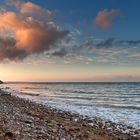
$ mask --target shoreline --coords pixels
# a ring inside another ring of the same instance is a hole
[[[29,100],[24,99],[14,96],[10,94],[6,94],[4,91],[0,90],[0,139],[8,138],[12,140],[13,139],[21,140],[22,139],[26,139],[30,140],[31,139],[44,140],[48,139],[49,140],[62,140],[116,140],[139,140],[140,138],[140,131],[138,130],[133,130],[133,128],[129,127],[126,129],[130,130],[124,133],[117,129],[117,124],[111,122],[107,122],[103,123],[101,119],[94,117],[95,118],[81,116],[77,114],[73,114],[69,112],[64,111],[55,109],[48,106],[29,101]]]

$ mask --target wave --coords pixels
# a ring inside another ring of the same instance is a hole
[[[43,88],[45,87],[41,88],[43,87],[24,87],[24,89],[36,90],[37,89],[45,89],[43,90],[49,89],[47,87]]]
[[[32,93],[21,92],[17,94],[20,94],[32,96],[39,96],[41,94],[36,93]]]
[[[61,83],[57,84],[39,83],[40,84],[34,83],[28,83],[29,85],[23,83],[23,84],[15,84],[10,85],[6,84],[5,86],[10,87],[5,90],[9,91],[15,95],[22,97],[28,98],[34,101],[34,100],[40,103],[47,103],[53,106],[53,105],[57,108],[59,107],[65,110],[73,111],[78,112],[84,115],[96,115],[100,117],[109,119],[115,122],[119,122],[123,121],[127,124],[132,124],[137,127],[140,127],[140,83],[85,83],[75,83],[77,84],[73,83],[68,84],[68,83],[63,84]],[[10,89],[14,89],[16,91],[14,91]]]
[[[63,93],[72,93],[85,94],[94,94],[96,92],[92,91],[84,91],[72,90],[59,90]]]
[[[129,109],[130,110],[131,109],[136,110],[140,110],[140,106],[136,106],[128,105],[122,105],[108,104],[102,104],[101,106],[107,107],[108,108],[112,108],[125,109]]]

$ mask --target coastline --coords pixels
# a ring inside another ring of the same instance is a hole
[[[103,123],[99,118],[95,118],[93,119],[76,114],[72,114],[69,112],[67,112],[51,108],[47,106],[40,104],[35,103],[28,100],[22,99],[18,97],[12,96],[14,95],[4,93],[4,91],[0,90],[0,139],[9,139],[14,140],[12,139],[20,140],[25,139],[47,140],[45,139],[52,140],[87,140],[129,140],[127,139],[134,140],[139,140],[140,138],[139,131],[136,130],[131,132],[131,131],[124,133],[116,129],[116,127],[117,127],[115,123],[110,122],[103,124]],[[130,130],[133,128],[129,128]]]

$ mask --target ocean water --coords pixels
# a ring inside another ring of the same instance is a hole
[[[100,117],[100,118],[105,120],[123,124],[134,127],[135,128],[140,129],[140,83],[7,83],[2,85],[1,84],[0,88],[2,88],[6,91],[11,93],[14,95],[34,101],[41,103],[46,104],[52,107],[63,110],[81,114],[81,115],[94,116]]]

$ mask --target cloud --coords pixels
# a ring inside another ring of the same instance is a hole
[[[115,40],[114,38],[111,38],[107,39],[98,43],[97,45],[96,43],[96,48],[100,49],[101,48],[108,48],[112,47]]]
[[[7,46],[15,46],[15,44],[16,42],[14,38],[10,37],[9,38],[7,37],[8,38],[0,36],[0,47]]]
[[[10,60],[14,60],[16,61],[21,60],[27,56],[29,54],[23,50],[19,50],[16,48],[15,47],[16,42],[14,38],[4,38],[0,36],[0,60],[2,61],[6,60],[4,59],[6,58]]]
[[[22,2],[19,0],[13,0],[15,1],[11,0],[7,0],[7,4],[13,6],[14,6],[20,10],[18,11],[22,14],[28,14],[26,15],[31,14],[33,15],[31,16],[34,16],[39,17],[39,16],[43,18],[45,17],[48,19],[46,20],[51,20],[52,16],[53,18],[54,12],[52,12],[49,10],[41,7],[36,4],[35,4],[31,2]]]
[[[62,49],[57,50],[51,53],[51,56],[55,56],[62,57],[66,56],[68,52],[67,53],[66,49],[62,48]]]
[[[90,64],[91,63],[114,63],[112,64],[127,62],[131,60],[133,62],[140,59],[138,51],[140,51],[136,45],[140,44],[140,40],[117,40],[113,38],[104,39],[98,39],[94,37],[86,38],[82,43],[81,38],[83,37],[81,33],[77,30],[70,29],[71,32],[67,31],[68,30],[63,30],[55,23],[51,17],[53,12],[43,8],[33,3],[29,2],[22,2],[18,0],[12,1],[12,0],[8,2],[9,6],[14,6],[15,9],[7,7],[14,11],[9,11],[5,9],[0,10],[0,62],[7,60],[17,61],[22,60],[26,58],[31,55],[36,55],[41,54],[45,55],[49,57],[62,57],[69,62],[84,63]],[[98,13],[97,17],[99,21],[105,21],[103,28],[108,28],[111,24],[112,26],[113,18],[119,15],[119,11],[115,10],[109,11],[105,10]],[[44,17],[40,21],[40,17]],[[44,15],[39,17],[39,14]],[[103,18],[99,18],[100,15]],[[131,51],[130,49],[134,46]]]
[[[108,28],[113,24],[114,18],[120,15],[120,11],[115,9],[114,9],[110,11],[107,11],[106,9],[104,10],[99,12],[96,17],[94,21],[94,24],[98,27],[102,29],[107,29]]]
[[[122,40],[118,42],[121,44],[134,45],[140,45],[140,40]]]
[[[8,12],[6,11],[0,14],[0,31],[2,31],[2,33],[0,39],[0,56],[1,60],[8,59],[15,60],[19,59],[20,60],[25,58],[29,55],[34,54],[38,54],[43,53],[49,50],[51,50],[52,46],[57,46],[57,41],[61,40],[65,38],[69,32],[61,30],[59,26],[57,25],[52,21],[48,21],[44,20],[34,19],[34,17],[28,16],[23,16],[22,13],[32,13],[37,7],[41,12],[41,8],[33,4],[26,2],[28,3],[24,3],[23,8],[22,5],[20,11],[22,8],[21,14],[18,14],[14,12]],[[14,4],[20,5],[19,1],[15,1],[17,2]],[[29,7],[31,11],[28,10]],[[30,6],[27,5],[29,4]]]
[[[95,48],[96,49],[110,49],[115,48],[113,49],[117,48],[115,49],[119,48],[118,49],[120,48],[127,49],[131,47],[132,49],[132,46],[134,50],[134,48],[138,48],[140,44],[140,40],[118,40],[114,38],[100,39],[92,38],[87,39],[84,43],[83,41],[83,43],[76,46],[75,48],[79,49],[90,50]]]

